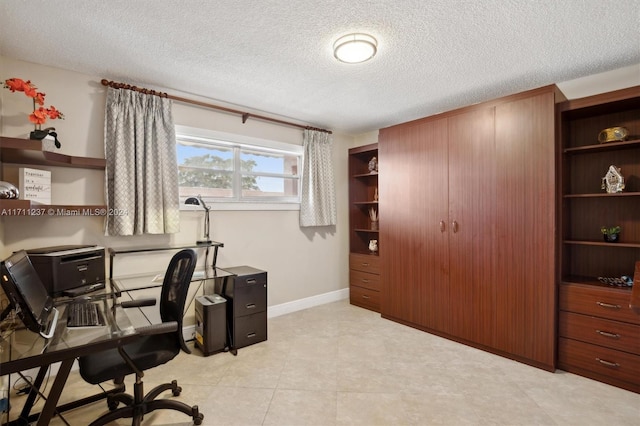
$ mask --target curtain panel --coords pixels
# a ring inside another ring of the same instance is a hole
[[[108,88],[105,115],[105,123],[106,193],[108,210],[119,213],[106,216],[105,235],[115,236],[174,233],[179,231],[179,205],[177,171],[175,130],[172,115],[172,103],[169,99],[124,89]]]
[[[304,148],[304,157],[301,200],[299,221],[301,227],[308,227],[336,225],[336,204],[334,174],[332,155],[332,139],[330,133],[311,130],[304,130],[303,144]]]

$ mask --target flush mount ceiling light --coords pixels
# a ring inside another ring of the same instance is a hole
[[[352,33],[339,38],[334,44],[334,55],[339,61],[347,63],[359,63],[364,62],[372,58],[377,53],[377,40],[373,37],[369,35],[361,33]]]

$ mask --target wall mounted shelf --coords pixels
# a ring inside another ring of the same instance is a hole
[[[0,161],[4,164],[22,164],[27,165],[104,170],[106,166],[106,160],[101,158],[79,157],[43,150],[41,141],[0,136]],[[61,217],[74,216],[105,216],[107,212],[107,205],[67,205],[63,204],[45,205],[32,202],[28,200],[2,199],[0,203],[0,217],[19,216],[41,216],[46,217],[57,216]]]

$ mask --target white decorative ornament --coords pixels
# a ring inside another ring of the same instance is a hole
[[[606,175],[602,179],[601,189],[605,189],[607,193],[617,193],[622,192],[625,187],[624,178],[621,173],[621,169],[611,164]]]
[[[373,239],[375,240],[369,240],[369,250],[374,253],[378,251],[378,240]]]

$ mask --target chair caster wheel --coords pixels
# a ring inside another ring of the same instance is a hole
[[[199,413],[199,408],[197,405],[192,407],[192,413],[193,421],[195,425],[201,425],[205,416],[201,413]]]
[[[172,388],[171,388],[173,396],[179,396],[181,393],[182,389],[181,387],[177,385],[177,381],[175,380],[174,380],[171,382]]]

